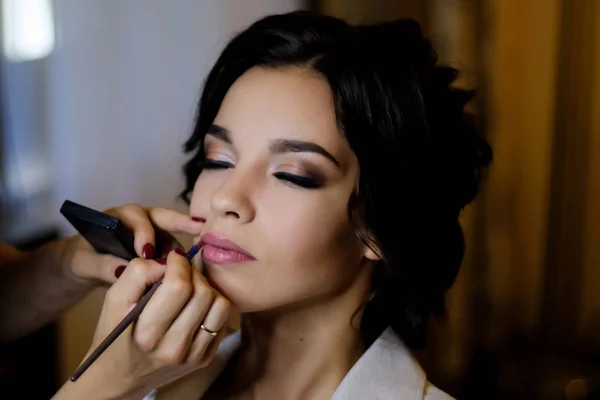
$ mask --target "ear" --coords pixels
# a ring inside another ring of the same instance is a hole
[[[364,249],[363,256],[368,259],[374,261],[381,261],[382,259],[381,251],[379,247],[371,235],[369,235],[366,242],[364,246]]]

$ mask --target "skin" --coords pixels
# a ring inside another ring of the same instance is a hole
[[[228,91],[214,122],[219,128],[205,137],[205,154],[208,159],[229,163],[232,168],[204,170],[196,182],[191,203],[191,213],[206,218],[203,234],[210,233],[233,240],[257,260],[221,266],[204,260],[204,272],[210,283],[243,313],[243,347],[236,362],[231,364],[220,381],[205,398],[269,398],[292,399],[329,398],[351,367],[364,351],[358,329],[350,322],[369,294],[371,270],[377,256],[358,239],[347,217],[347,203],[358,181],[358,163],[356,157],[337,128],[331,91],[326,81],[314,72],[300,68],[270,69],[254,68],[240,77]],[[322,185],[315,189],[302,188],[273,175],[280,172],[317,178]],[[323,148],[331,157],[312,151],[287,151],[281,143],[288,140],[307,142]]]

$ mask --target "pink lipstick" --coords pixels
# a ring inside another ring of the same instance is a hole
[[[253,256],[231,240],[208,233],[202,237],[201,242],[203,244],[202,257],[205,260],[217,264],[227,264],[248,262],[256,260]]]

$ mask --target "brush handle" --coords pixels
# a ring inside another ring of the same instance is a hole
[[[158,288],[162,283],[162,279],[152,285],[146,293],[131,311],[126,316],[110,333],[92,353],[85,360],[77,369],[71,377],[70,380],[74,383],[110,345],[119,337],[121,333],[125,331],[130,324],[139,317],[145,307]],[[197,254],[200,249],[198,245],[193,245],[185,256],[189,261]]]

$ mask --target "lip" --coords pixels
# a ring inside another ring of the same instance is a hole
[[[201,239],[201,243],[203,244],[202,257],[206,260],[218,264],[225,264],[246,262],[255,260],[255,257],[234,242],[226,238],[207,233]]]

